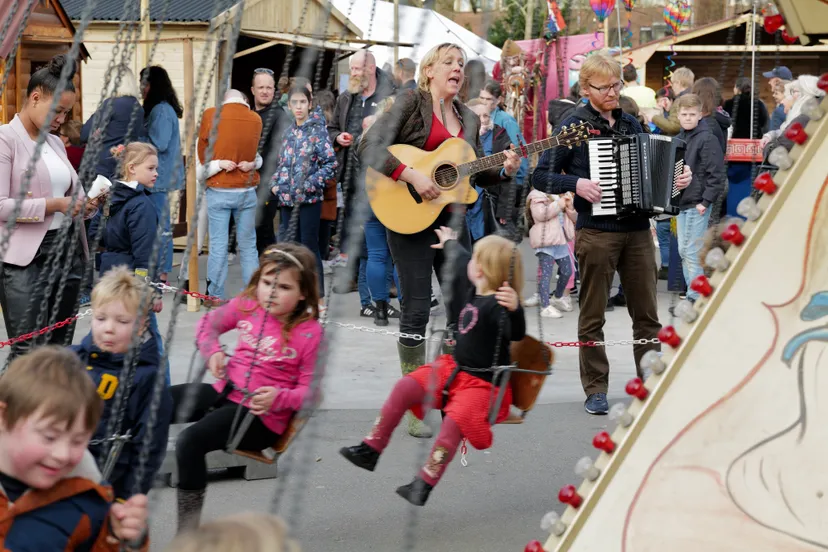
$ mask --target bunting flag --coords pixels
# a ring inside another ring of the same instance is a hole
[[[547,0],[549,18],[547,25],[547,30],[550,34],[555,35],[561,32],[566,28],[566,24],[556,0]]]

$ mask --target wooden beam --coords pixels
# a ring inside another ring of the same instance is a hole
[[[251,48],[238,52],[234,55],[234,59],[236,59],[274,46],[284,44],[279,41],[270,41]]]
[[[8,96],[8,92],[5,88],[0,94],[0,124],[7,124],[7,110],[6,99]],[[6,60],[0,60],[0,79],[2,79],[4,75],[7,68],[7,64]]]
[[[181,260],[189,263],[188,269],[189,291],[199,291],[199,275],[197,237],[198,214],[196,210],[197,195],[196,184],[196,166],[193,158],[186,173],[186,206],[188,221],[188,236],[192,236],[194,240],[188,260]],[[184,98],[185,126],[185,143],[189,155],[196,148],[191,148],[195,136],[195,115],[194,70],[193,39],[186,39],[184,43]],[[200,300],[188,295],[187,302],[187,308],[189,312],[198,312],[200,308]]]
[[[29,24],[26,28],[23,35],[24,39],[28,39],[30,37],[42,37],[65,38],[73,39],[72,33],[68,28],[52,26]]]

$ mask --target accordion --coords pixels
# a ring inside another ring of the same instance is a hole
[[[590,179],[599,183],[602,190],[601,202],[592,204],[592,216],[623,216],[641,214],[650,216],[679,214],[678,206],[681,193],[676,187],[676,180],[684,171],[684,153],[686,146],[685,141],[661,135],[638,134],[591,139],[588,143],[590,170]]]

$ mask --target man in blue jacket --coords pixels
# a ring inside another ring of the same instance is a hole
[[[93,318],[91,331],[80,344],[71,347],[86,364],[88,373],[97,386],[99,396],[104,400],[104,411],[88,450],[100,461],[100,457],[108,448],[103,441],[111,437],[106,433],[111,416],[118,416],[123,411],[122,423],[114,428],[118,435],[130,434],[130,439],[124,445],[110,475],[106,474],[113,487],[116,498],[127,499],[135,494],[147,494],[152,486],[153,479],[165,456],[172,413],[172,400],[168,386],[163,384],[164,370],[159,368],[159,350],[153,333],[146,330],[147,321],[141,315],[140,303],[147,295],[147,286],[126,267],[118,267],[107,272],[92,291]],[[120,380],[132,341],[133,332],[136,324],[142,325],[139,331],[141,335],[134,371],[130,370],[130,383]],[[151,430],[143,473],[139,480],[138,468],[143,447]],[[151,427],[153,398],[159,394],[153,426]],[[118,388],[127,384],[125,391],[129,394],[116,401]]]

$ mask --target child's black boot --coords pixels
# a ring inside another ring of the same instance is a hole
[[[397,494],[404,498],[411,503],[417,506],[424,506],[427,501],[431,491],[433,490],[433,486],[427,483],[421,477],[417,477],[410,483],[400,487],[396,490]]]
[[[344,457],[350,462],[356,466],[364,469],[373,472],[381,454],[364,443],[354,446],[341,448],[339,452]]]
[[[194,529],[198,527],[200,523],[200,518],[203,506],[206,489],[194,490],[186,490],[179,488],[177,490],[178,516],[178,532]]]

